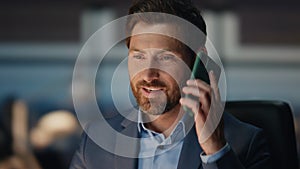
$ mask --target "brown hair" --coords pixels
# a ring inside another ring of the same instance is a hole
[[[206,37],[206,35],[207,35],[205,22],[198,9],[192,4],[191,0],[135,0],[129,10],[129,14],[132,14],[148,12],[157,12],[169,14],[177,16],[190,22],[200,29]],[[160,16],[159,15],[160,18],[156,17],[152,18],[152,17],[147,18],[143,15],[144,16],[140,15],[142,17],[131,17],[127,22],[126,30],[129,35],[136,24],[136,23],[142,21],[146,23],[158,23],[169,22],[164,18]],[[199,46],[204,46],[207,38],[203,39],[199,42]],[[130,42],[130,38],[129,36],[126,40],[127,47],[128,46],[129,47]]]

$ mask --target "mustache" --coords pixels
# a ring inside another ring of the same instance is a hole
[[[138,82],[137,82],[136,86],[139,87],[143,86],[144,87],[167,87],[166,83],[162,81],[158,80],[154,80],[150,82],[147,82],[143,80],[142,80]]]

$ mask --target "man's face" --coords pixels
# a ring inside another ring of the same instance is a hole
[[[132,36],[129,45],[128,68],[130,78],[130,82],[133,93],[142,111],[145,113],[153,115],[159,115],[170,110],[179,104],[179,100],[181,96],[181,88],[189,77],[189,72],[185,68],[191,65],[190,57],[184,54],[183,46],[176,40],[166,36],[155,34],[140,34]],[[132,34],[141,29],[173,29],[168,25],[164,24],[156,25],[150,25],[143,23],[139,23],[133,29]],[[188,66],[185,64],[188,63]]]

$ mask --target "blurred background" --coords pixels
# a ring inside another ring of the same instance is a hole
[[[80,138],[81,129],[77,122],[72,100],[72,75],[76,59],[84,43],[94,32],[107,23],[127,14],[131,1],[105,0],[1,0],[0,5],[0,115],[0,131],[0,169],[13,163],[20,164],[19,168],[25,167],[28,161],[35,165],[29,168],[68,168],[69,163]],[[233,0],[193,0],[202,11],[207,24],[208,36],[215,46],[222,60],[225,69],[227,80],[227,100],[282,100],[288,102],[293,110],[298,144],[300,148],[300,94],[299,90],[300,82],[300,0],[245,0],[241,1]],[[127,49],[122,43],[115,46],[107,55],[104,62],[100,65],[96,80],[96,93],[100,105],[104,112],[113,113],[110,83],[115,69],[127,55]],[[124,82],[128,82],[127,71],[124,67],[123,76]],[[109,35],[114,36],[117,30],[111,30]],[[102,43],[109,39],[105,39],[98,44],[100,49]],[[120,84],[119,90],[124,89],[124,85]]]

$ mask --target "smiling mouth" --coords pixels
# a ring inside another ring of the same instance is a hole
[[[161,88],[145,87],[143,87],[143,91],[144,90],[147,92],[152,92],[163,91],[163,89]]]
[[[149,98],[157,97],[161,96],[164,92],[164,88],[158,87],[160,88],[156,87],[143,87],[141,88],[142,90],[143,95]]]

